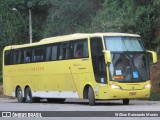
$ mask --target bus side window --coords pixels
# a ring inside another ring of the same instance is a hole
[[[47,46],[46,49],[46,61],[50,61],[51,59],[51,46]]]
[[[45,59],[44,54],[44,47],[41,46],[41,47],[34,48],[32,51],[33,57],[32,61],[35,62],[39,62],[44,61],[44,57]]]
[[[11,50],[7,50],[6,52],[5,50],[5,57],[4,64],[7,65],[11,65]]]
[[[76,42],[75,40],[74,49],[74,58],[84,58],[88,57],[88,49],[87,40],[77,40]]]
[[[68,59],[68,52],[69,42],[63,42],[62,44],[61,42],[60,49],[60,54],[59,59],[65,60]]]
[[[25,49],[27,50],[24,50],[24,63],[28,63],[31,62],[31,50],[27,49],[29,50]]]
[[[65,42],[61,43],[60,48],[60,52],[59,59],[68,60],[68,59],[72,59],[73,57],[73,42],[71,41],[69,42]]]
[[[61,43],[60,42],[59,47],[58,51],[59,49],[58,59],[61,60],[64,58],[64,57],[63,53],[64,55],[63,50],[63,43]]]
[[[74,57],[74,42],[72,41],[70,41],[67,47],[66,52],[66,59],[73,59]]]
[[[21,58],[22,54],[21,50],[15,50],[14,53],[14,58],[13,56],[14,60],[13,58],[13,64],[19,64],[23,61],[21,60],[22,56]]]
[[[51,60],[57,60],[57,57],[58,53],[57,55],[58,50],[57,52],[58,46],[57,45],[53,45],[51,48]]]

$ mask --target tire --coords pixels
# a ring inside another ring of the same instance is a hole
[[[129,103],[129,99],[123,99],[123,103],[124,105],[128,105]]]
[[[91,106],[95,105],[95,97],[94,92],[92,88],[93,87],[89,87],[88,93],[89,105]]]
[[[34,101],[34,99],[32,97],[32,93],[30,88],[28,86],[25,90],[25,98],[27,103],[33,103]]]
[[[16,96],[19,103],[24,103],[25,102],[25,98],[23,97],[23,93],[21,88],[19,86],[18,89],[16,91]]]

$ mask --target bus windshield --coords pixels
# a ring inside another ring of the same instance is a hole
[[[113,37],[107,36],[108,37],[104,37],[105,41],[106,47],[109,51],[115,52],[122,51],[120,52],[129,51],[134,51],[132,52],[138,51],[140,52],[145,51],[141,40],[139,37],[127,37],[123,36],[125,37],[117,36]]]
[[[141,41],[140,38],[136,37],[122,37],[118,36],[120,37],[105,37],[104,39],[107,50],[111,51],[112,59],[112,61],[110,65],[109,66],[110,73],[110,77],[112,81],[123,82],[144,82],[148,80],[149,80],[149,71],[148,62],[147,62],[145,50]]]

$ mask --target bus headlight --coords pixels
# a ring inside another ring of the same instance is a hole
[[[121,87],[117,85],[111,85],[111,88],[114,89],[121,89]]]
[[[146,88],[150,88],[151,86],[151,84],[147,84],[143,87]]]

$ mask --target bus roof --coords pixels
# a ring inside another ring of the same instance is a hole
[[[78,38],[86,38],[90,36],[90,37],[103,36],[126,36],[137,37],[141,37],[139,35],[135,34],[121,33],[74,33],[76,34],[72,34],[60,36],[52,37],[43,39],[39,42],[53,41],[52,40],[56,41],[54,40],[58,41],[56,40],[60,41],[64,41],[66,39],[74,39],[75,37]]]
[[[33,46],[46,44],[60,42],[71,40],[78,39],[88,38],[89,36],[91,37],[106,36],[125,36],[136,37],[140,37],[140,36],[136,34],[120,33],[74,33],[76,34],[72,34],[59,36],[54,37],[46,38],[43,39],[38,42],[37,42],[30,44],[14,45],[8,46],[4,48],[7,49],[12,49],[17,48],[28,47]]]

